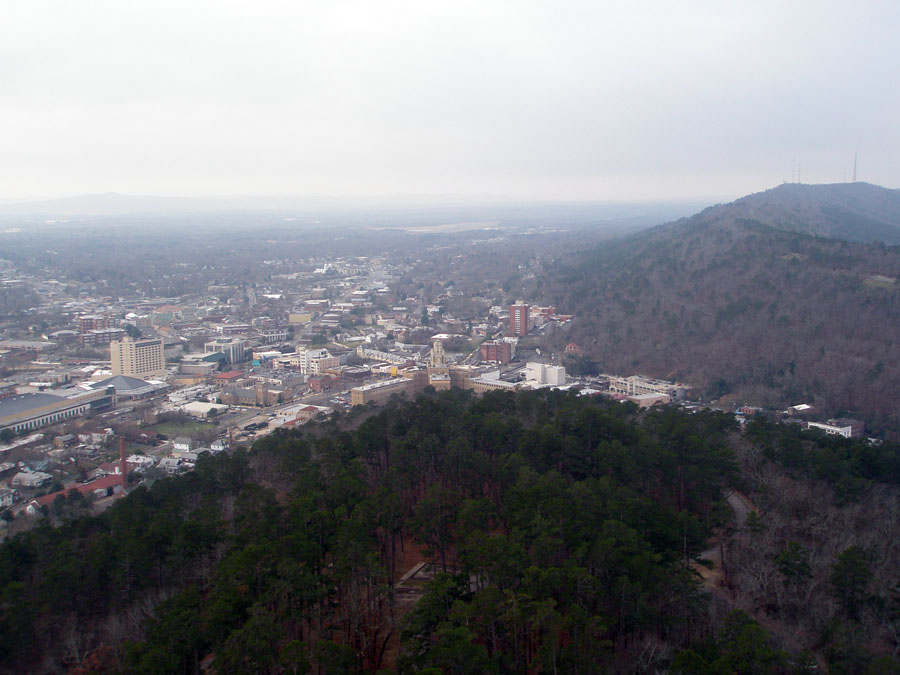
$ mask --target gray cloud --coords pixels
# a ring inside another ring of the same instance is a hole
[[[104,191],[177,195],[286,194],[490,193],[551,199],[594,199],[735,196],[789,180],[795,156],[801,163],[805,182],[847,180],[855,150],[860,153],[860,178],[894,187],[900,185],[898,64],[895,43],[900,25],[900,5],[894,2],[723,3],[719,2],[276,2],[31,2],[0,4],[0,183],[7,199]]]

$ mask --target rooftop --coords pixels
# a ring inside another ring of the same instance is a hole
[[[117,375],[95,383],[91,385],[92,390],[103,389],[110,386],[114,387],[118,393],[125,393],[150,387],[157,386],[153,383],[137,378],[121,375]]]
[[[29,393],[17,395],[9,398],[0,399],[0,417],[21,413],[53,404],[57,404],[65,401],[65,397],[44,393]]]
[[[410,381],[405,378],[392,378],[389,379],[356,387],[355,389],[359,391],[368,391],[397,384],[406,383]]]

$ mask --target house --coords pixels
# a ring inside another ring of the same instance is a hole
[[[170,475],[180,474],[190,469],[180,458],[168,457],[164,457],[159,462],[158,466],[161,470]]]
[[[579,356],[583,354],[581,347],[575,343],[568,343],[565,347],[565,352],[566,354]]]
[[[174,452],[189,452],[192,448],[193,442],[191,438],[183,437],[177,437],[174,442]]]
[[[202,452],[209,452],[209,448],[199,448],[195,451],[175,452],[171,453],[168,458],[177,460],[182,471],[193,469],[199,457]],[[159,465],[162,466],[162,460]]]
[[[110,429],[101,433],[94,432],[80,433],[78,435],[79,441],[83,443],[97,445],[101,444],[111,436]]]
[[[10,507],[18,501],[20,497],[18,490],[9,488],[0,488],[0,509],[4,509]]]
[[[62,448],[67,446],[78,441],[78,438],[73,434],[66,434],[56,437],[53,441],[53,443],[56,448]]]
[[[147,468],[154,466],[156,462],[155,458],[144,455],[129,455],[126,459],[127,469],[128,473],[137,472],[142,472]],[[120,475],[121,471],[121,463],[118,461],[114,462],[102,462],[98,468],[100,474],[105,475]]]
[[[39,471],[34,472],[26,471],[21,471],[12,478],[11,485],[24,488],[38,488],[52,481],[52,475]]]
[[[32,515],[37,515],[42,511],[42,507],[50,507],[58,496],[67,494],[72,490],[76,490],[86,497],[101,498],[116,495],[124,495],[124,488],[122,484],[122,477],[117,475],[107,475],[85,484],[75,485],[69,488],[51,493],[34,499],[29,502],[26,511]]]

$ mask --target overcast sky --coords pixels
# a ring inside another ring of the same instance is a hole
[[[656,2],[478,1],[296,0],[289,2],[4,0],[0,5],[0,199],[26,199],[100,192],[194,196],[270,194],[323,195],[485,194],[545,200],[596,200],[732,198],[792,180],[797,160],[802,182],[842,182],[851,178],[854,153],[858,151],[859,179],[900,188],[900,1]]]

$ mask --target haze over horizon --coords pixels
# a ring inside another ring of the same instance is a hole
[[[84,5],[42,0],[0,7],[0,120],[7,131],[0,154],[0,201],[9,202],[98,193],[203,197],[234,195],[377,196],[450,194],[550,201],[727,200],[798,178],[806,183],[848,181],[858,152],[858,179],[891,187],[900,186],[900,132],[894,122],[900,110],[894,40],[900,21],[900,6],[882,1],[856,6],[835,2],[726,6],[713,2],[613,4],[580,2],[546,3],[273,2],[260,6],[218,2],[132,4],[107,1]]]

